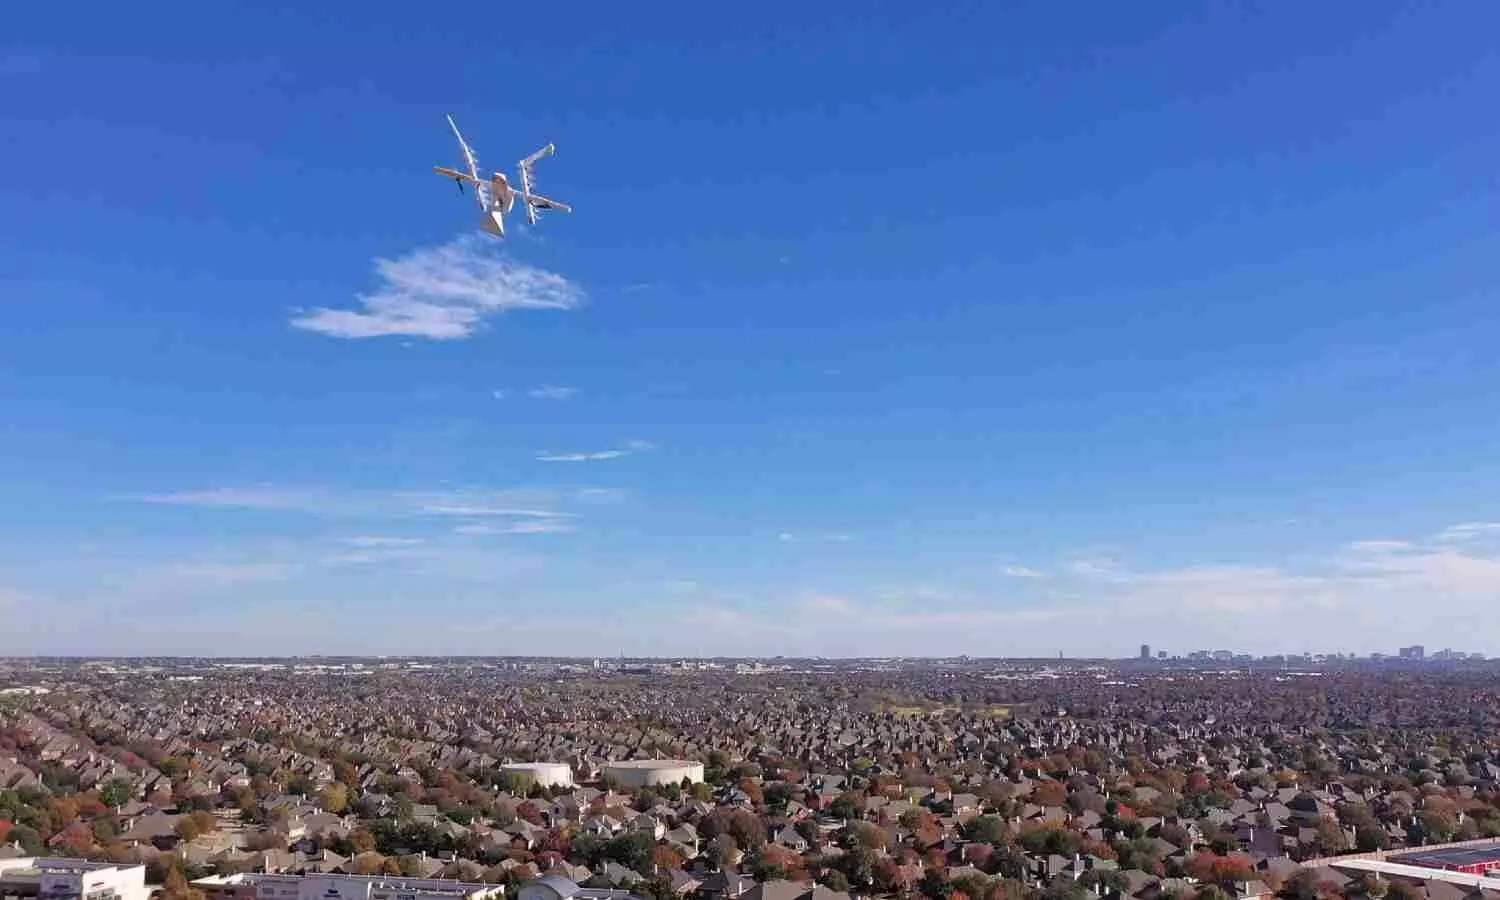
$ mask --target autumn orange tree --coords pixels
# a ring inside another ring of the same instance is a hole
[[[651,861],[654,866],[664,870],[671,869],[679,869],[683,866],[685,861],[682,855],[674,848],[667,844],[659,844],[653,848],[651,855]]]
[[[1189,858],[1184,865],[1185,872],[1190,876],[1200,881],[1219,885],[1226,888],[1232,887],[1235,883],[1249,881],[1255,879],[1255,872],[1253,864],[1248,856],[1239,853],[1221,855],[1210,852],[1200,852]]]

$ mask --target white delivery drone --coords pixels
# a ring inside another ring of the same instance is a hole
[[[483,230],[498,237],[505,237],[504,216],[510,213],[518,197],[525,205],[528,222],[534,226],[538,219],[538,209],[550,209],[571,212],[570,206],[534,193],[535,177],[533,169],[536,162],[555,153],[555,146],[550,143],[519,163],[520,190],[513,189],[502,172],[494,172],[492,178],[487,181],[479,177],[477,157],[461,135],[452,116],[448,115],[447,119],[461,147],[468,169],[467,173],[440,166],[434,168],[437,173],[454,179],[462,194],[464,182],[472,183],[483,215],[480,226]]]

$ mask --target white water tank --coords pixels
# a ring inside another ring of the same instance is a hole
[[[547,762],[534,762],[530,763],[507,763],[500,767],[503,772],[529,776],[539,785],[546,787],[572,787],[574,783],[571,767],[567,763]]]

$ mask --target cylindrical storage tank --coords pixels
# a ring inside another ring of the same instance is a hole
[[[624,786],[635,788],[657,785],[678,784],[685,779],[693,783],[703,782],[704,768],[702,763],[683,760],[634,760],[605,763],[602,770],[602,775],[613,779]]]
[[[571,767],[567,763],[545,762],[533,762],[531,763],[512,763],[504,764],[500,767],[503,772],[531,777],[537,784],[546,787],[572,787],[574,783]]]

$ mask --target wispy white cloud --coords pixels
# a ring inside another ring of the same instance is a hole
[[[136,496],[130,499],[152,504],[249,509],[302,509],[319,505],[319,494],[324,493],[315,489],[281,488],[270,486],[253,486],[249,487],[230,487],[148,494]]]
[[[417,250],[395,259],[376,259],[375,266],[380,283],[374,293],[358,296],[356,308],[319,308],[298,312],[290,321],[294,327],[340,338],[353,339],[400,335],[447,341],[471,336],[487,317],[514,310],[574,309],[583,299],[582,289],[559,274],[509,260],[488,241],[467,235],[448,244]]]
[[[571,522],[559,519],[537,519],[512,522],[507,524],[475,523],[460,525],[454,528],[454,533],[466,536],[531,535],[538,534],[565,534],[572,533],[577,529]]]
[[[845,597],[830,594],[813,593],[804,596],[801,600],[802,608],[817,613],[827,613],[844,614],[853,611],[853,604]]]
[[[784,543],[809,542],[826,543],[849,543],[855,539],[853,535],[845,533],[832,533],[805,535],[792,532],[779,532],[777,536],[777,540]]]
[[[456,516],[477,518],[486,517],[554,518],[575,518],[576,514],[550,510],[488,506],[469,504],[426,505],[421,511],[431,515]]]
[[[1436,536],[1437,540],[1445,542],[1460,542],[1473,540],[1485,536],[1500,536],[1500,522],[1470,522],[1453,525],[1443,530]]]
[[[621,449],[611,449],[602,451],[569,453],[561,454],[539,454],[536,459],[543,462],[575,462],[600,461],[614,459],[629,455],[630,451]]]
[[[195,562],[170,563],[156,571],[159,576],[180,586],[201,585],[208,587],[230,587],[248,583],[285,580],[293,575],[298,568],[295,564],[284,562]]]
[[[599,461],[615,459],[654,448],[653,444],[646,441],[634,440],[626,443],[623,447],[599,451],[568,453],[543,453],[536,456],[537,461],[548,462],[578,462]]]
[[[574,387],[554,385],[542,385],[531,389],[527,392],[528,396],[534,399],[553,400],[567,400],[577,395],[578,389]]]
[[[491,391],[492,398],[496,400],[504,400],[507,396],[507,391],[502,388],[496,388]]]
[[[576,493],[576,500],[595,503],[612,503],[621,501],[629,496],[629,492],[621,488],[589,487],[579,489]]]
[[[351,546],[365,548],[381,548],[415,546],[424,543],[424,539],[418,538],[369,535],[361,535],[343,539],[343,542]]]
[[[1391,651],[1400,644],[1419,643],[1492,653],[1500,652],[1500,626],[1492,612],[1500,591],[1500,551],[1469,542],[1454,545],[1435,538],[1428,540],[1365,540],[1283,560],[1154,567],[1131,564],[1127,555],[1077,557],[1028,586],[989,583],[980,588],[940,585],[901,590],[798,591],[732,599],[706,588],[702,605],[680,614],[703,634],[705,643],[724,648],[772,648],[788,655],[974,655],[978,656],[1129,655],[1142,641],[1177,654],[1205,648],[1252,652]]]
[[[1005,565],[1001,570],[1004,575],[1011,578],[1032,579],[1037,579],[1043,577],[1043,573],[1035,569],[1020,565]]]
[[[247,487],[228,487],[145,494],[123,498],[134,501],[160,505],[254,511],[279,511],[326,517],[391,518],[407,516],[512,517],[577,517],[554,506],[570,498],[559,491],[530,489],[420,490],[348,490],[329,487],[260,485]],[[583,499],[584,488],[574,499]]]

